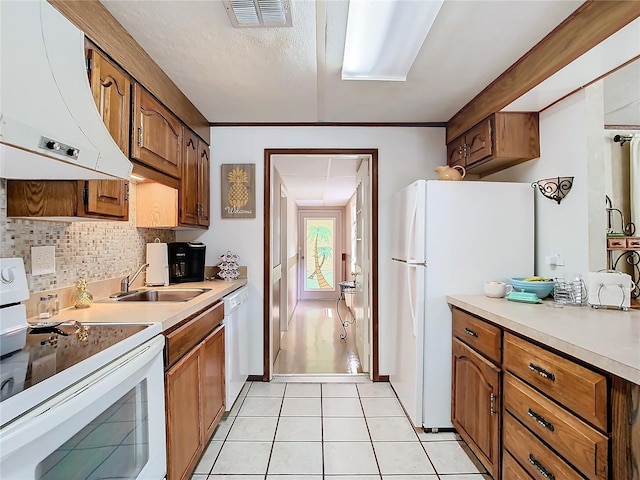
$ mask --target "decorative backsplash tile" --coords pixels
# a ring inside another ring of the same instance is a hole
[[[129,192],[130,204],[129,221],[91,221],[61,222],[7,218],[7,204],[6,179],[0,179],[0,257],[22,257],[24,261],[31,293],[72,286],[80,276],[86,277],[89,282],[125,276],[132,273],[145,260],[145,244],[158,238],[163,242],[175,241],[175,232],[170,230],[135,228],[136,185],[131,183]],[[31,276],[31,246],[51,245],[55,246],[56,273],[35,276]]]

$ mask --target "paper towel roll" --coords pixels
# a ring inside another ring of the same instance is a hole
[[[146,243],[146,261],[149,265],[146,271],[146,279],[145,284],[148,286],[165,286],[169,285],[168,249],[166,243]]]

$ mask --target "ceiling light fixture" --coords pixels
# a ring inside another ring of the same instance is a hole
[[[363,80],[406,81],[406,77],[443,3],[443,0],[416,1],[412,0],[350,0],[349,6],[346,37],[342,71],[342,80]]]
[[[238,28],[263,28],[286,27],[292,26],[290,4],[289,0],[222,0],[230,20],[233,27]]]

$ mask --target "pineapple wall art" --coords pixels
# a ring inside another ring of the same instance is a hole
[[[221,196],[222,194],[221,203],[222,209],[221,214],[222,218],[255,218],[255,164],[221,164]]]

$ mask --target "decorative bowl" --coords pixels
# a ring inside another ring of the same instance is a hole
[[[510,282],[514,289],[513,291],[534,293],[541,299],[546,297],[552,293],[555,283],[554,281],[524,281],[524,277],[517,277],[515,278],[510,278]]]

